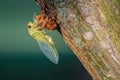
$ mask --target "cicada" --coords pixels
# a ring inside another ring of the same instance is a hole
[[[33,22],[29,22],[27,26],[28,26],[28,31],[30,35],[31,36],[38,42],[39,46],[40,49],[47,58],[51,61],[56,64],[58,64],[59,56],[57,51],[55,47],[55,44],[52,38],[46,34],[43,28],[39,26],[38,22],[34,19],[34,21]]]

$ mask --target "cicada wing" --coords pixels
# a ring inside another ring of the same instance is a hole
[[[44,41],[42,42],[38,40],[38,42],[40,49],[47,58],[51,61],[56,64],[58,64],[59,56],[57,51],[55,47],[53,47],[55,46],[51,44],[47,41]]]

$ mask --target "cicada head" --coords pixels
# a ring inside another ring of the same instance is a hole
[[[30,22],[26,25],[28,26],[28,31],[31,36],[35,31],[35,30],[38,26],[38,25],[32,22]]]

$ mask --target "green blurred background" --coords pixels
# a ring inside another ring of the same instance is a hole
[[[27,31],[27,26],[26,26],[28,22],[33,20],[33,16],[34,12],[37,12],[39,15],[39,8],[34,1],[35,0],[0,0],[0,80],[92,80],[77,58],[66,44],[59,33],[56,31],[48,32],[50,36],[51,35],[55,42],[55,45],[58,51],[60,57],[59,64],[56,65],[52,63],[42,54],[36,41],[32,39],[29,35]]]

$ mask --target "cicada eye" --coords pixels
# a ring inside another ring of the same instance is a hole
[[[39,27],[38,30],[41,31],[44,29],[41,27]]]
[[[29,26],[28,24],[28,28],[31,28],[30,24]]]

